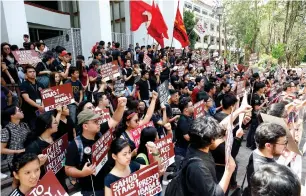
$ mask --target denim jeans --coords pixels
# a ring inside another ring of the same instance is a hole
[[[76,119],[77,115],[76,117],[77,113],[76,115],[77,111],[77,107],[79,107],[75,104],[70,104],[69,106],[68,104],[69,114],[70,118],[71,118],[75,125],[76,121]]]
[[[85,196],[94,196],[94,195],[93,191],[81,191],[82,195]],[[96,196],[104,196],[104,190],[96,190],[95,193]]]

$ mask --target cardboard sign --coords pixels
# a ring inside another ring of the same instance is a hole
[[[18,62],[18,63],[22,65],[23,64],[28,64],[32,65],[33,64],[38,64],[36,63],[41,62],[41,59],[39,57],[37,52],[33,50],[24,50],[20,51],[12,51],[13,54],[15,58]]]
[[[101,114],[101,117],[99,119],[99,124],[101,124],[110,120],[111,116],[110,118],[110,113],[108,108],[104,108],[106,109],[99,110],[95,110],[95,113]]]
[[[181,56],[183,51],[181,50],[183,49],[175,49],[174,53],[175,51],[175,56],[179,57],[180,56]]]
[[[160,73],[162,71],[163,67],[161,64],[162,63],[157,63],[155,69],[155,74],[158,73]]]
[[[154,142],[156,145],[160,153],[160,159],[162,168],[166,171],[167,167],[175,162],[174,145],[172,139],[172,134],[168,134],[167,136]],[[154,163],[154,158],[152,154],[150,152],[148,156],[149,156],[150,163]]]
[[[71,104],[75,102],[73,94],[72,89],[71,83],[67,83],[59,86],[55,86],[47,89],[44,89],[40,91],[42,99],[45,109],[46,112],[51,110],[56,109],[57,106],[61,106]]]
[[[203,117],[205,114],[204,105],[204,101],[202,100],[194,104],[194,119],[201,117]]]
[[[119,97],[125,95],[125,84],[124,80],[123,80],[119,79],[121,80],[116,80],[114,86],[114,92],[115,96]]]
[[[212,70],[210,66],[207,66],[205,67],[207,74],[211,74],[212,72]]]
[[[42,151],[42,153],[47,155],[48,156],[47,160],[45,164],[45,169],[46,171],[50,171],[51,170],[55,174],[64,166],[66,150],[68,146],[68,135],[67,133],[64,135],[55,142]]]
[[[196,53],[195,52],[192,56],[192,60],[197,61],[202,60],[201,55]]]
[[[144,56],[143,62],[148,66],[146,67],[151,67],[151,61],[152,61],[150,57],[146,54]]]
[[[103,79],[107,81],[117,77],[120,76],[120,73],[118,65],[112,64],[113,63],[109,63],[102,65],[101,72],[102,79]]]
[[[169,83],[167,80],[163,82],[157,89],[159,97],[160,103],[162,104],[166,104],[168,101],[170,97],[169,88]]]
[[[26,196],[69,196],[61,185],[57,179],[55,175],[52,171],[48,171],[38,183],[36,187],[31,190]]]
[[[163,190],[162,189],[161,183],[160,185],[158,165],[156,161],[155,163],[142,169],[135,172],[126,177],[119,180],[111,184],[111,189],[114,196],[152,196],[157,194],[161,192]]]
[[[243,97],[245,89],[245,81],[243,80],[238,82],[237,81],[236,95],[240,97]]]
[[[257,53],[253,53],[250,55],[249,62],[249,66],[252,66],[257,63],[258,59]]]
[[[108,130],[92,147],[92,164],[96,164],[95,176],[96,175],[97,175],[102,168],[104,166],[108,159],[108,156],[107,156],[112,140],[112,134],[111,130]]]
[[[183,76],[185,71],[185,67],[183,66],[178,66],[178,76],[181,77]]]
[[[154,124],[151,120],[149,123],[145,124],[134,129],[130,131],[131,134],[135,144],[135,145],[137,149],[140,143],[140,138],[141,132],[144,128],[149,127],[154,127]]]

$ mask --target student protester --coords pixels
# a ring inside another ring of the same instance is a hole
[[[40,91],[44,88],[42,84],[36,81],[36,72],[34,67],[32,66],[26,66],[25,69],[25,73],[27,78],[20,86],[21,95],[22,99],[22,110],[24,113],[24,121],[30,126],[31,130],[35,130],[35,123],[37,114],[44,112],[44,108],[41,97]]]
[[[184,82],[180,82],[178,85],[179,92],[180,94],[180,98],[187,97],[191,96],[187,93],[189,92],[188,88]]]
[[[122,64],[121,60],[122,61],[121,57],[121,53],[119,49],[120,49],[120,43],[118,42],[114,44],[114,48],[115,47],[113,51],[112,50],[112,55],[114,63],[120,66]]]
[[[62,78],[63,81],[67,79],[68,78],[69,70],[69,69],[71,65],[69,62],[70,61],[70,57],[67,51],[65,50],[63,50],[59,55],[58,57],[61,63],[57,65],[56,69],[60,74]]]
[[[31,43],[29,39],[29,35],[25,34],[23,36],[24,41],[23,44],[23,48],[26,50],[30,50],[30,47]]]
[[[89,84],[89,80],[88,73],[86,69],[85,61],[81,59],[76,61],[76,67],[79,72],[79,78],[82,84],[84,90],[87,90],[87,88]],[[79,58],[81,58],[80,56]]]
[[[196,98],[198,93],[202,90],[203,90],[204,84],[204,79],[201,77],[196,77],[195,81],[196,85],[192,92],[191,97],[194,104],[196,103]]]
[[[216,102],[216,107],[220,107],[222,103],[221,102],[222,98],[223,100],[224,95],[230,91],[230,84],[226,82],[222,82],[220,85],[220,91],[218,95],[217,96],[216,100],[215,104]]]
[[[52,72],[50,75],[49,88],[52,87],[62,85],[62,80],[60,74],[61,73],[56,72]]]
[[[50,65],[52,64],[54,60],[54,56],[52,52],[51,51],[47,51],[44,55],[42,61],[37,64],[36,69],[37,77],[37,81],[41,83],[44,87],[44,88],[48,88],[49,86],[50,78],[50,74],[52,73],[50,69]]]
[[[213,100],[206,92],[202,91],[201,91],[197,94],[197,98],[196,101],[198,102],[202,100],[204,101],[204,116],[213,116],[211,112],[212,110],[209,109],[212,107],[213,107]]]
[[[58,120],[58,131],[51,136],[56,140],[60,138],[65,134],[67,133],[68,135],[68,141],[71,142],[76,136],[75,124],[72,120],[69,115],[69,110],[68,106],[64,105],[56,110],[55,112],[55,116],[59,116],[56,114],[60,113],[60,116]]]
[[[288,141],[286,135],[286,130],[281,126],[277,124],[269,123],[261,123],[257,128],[255,134],[255,139],[257,147],[252,153],[249,158],[249,161],[247,167],[247,180],[249,185],[251,184],[251,178],[253,173],[257,171],[259,167],[268,163],[275,163],[274,158],[279,156],[283,153],[286,148]],[[250,195],[252,191],[250,186],[244,190],[244,194]]]
[[[15,84],[15,81],[12,76],[11,75],[9,71],[9,66],[8,68],[5,62],[4,61],[2,53],[1,55],[1,82],[3,85],[10,84]],[[18,81],[16,81],[16,82],[20,82]]]
[[[13,162],[12,169],[15,180],[16,178],[19,182],[19,186],[12,191],[9,195],[10,196],[24,196],[30,193],[30,192],[37,184],[39,180],[41,171],[40,170],[40,161],[37,155],[33,154],[26,153],[22,153],[15,157]]]
[[[11,170],[12,162],[14,156],[25,151],[24,143],[27,136],[31,131],[27,124],[21,121],[24,117],[24,115],[22,111],[16,106],[9,106],[3,111],[2,116],[3,120],[8,120],[8,124],[1,130],[1,149],[2,161],[5,157],[10,169]],[[17,187],[18,183],[17,179],[13,178],[13,185],[12,183],[13,189]],[[11,171],[11,177],[12,175],[13,177],[13,171]]]
[[[93,93],[96,87],[96,82],[97,82],[102,79],[101,78],[100,74],[98,74],[98,69],[101,65],[99,61],[94,59],[89,67],[90,70],[88,72],[89,82],[89,86],[86,97],[87,97],[87,100],[91,101],[95,101],[93,99]]]
[[[120,137],[128,141],[132,150],[132,157],[135,157],[137,154],[137,150],[132,136],[130,131],[142,125],[149,123],[152,117],[158,96],[157,92],[152,92],[152,97],[149,108],[148,109],[146,115],[143,120],[139,120],[139,117],[137,111],[135,111],[135,109],[125,111],[123,115],[122,121],[116,133],[116,138]]]
[[[69,79],[64,83],[71,83],[73,95],[74,97],[74,103],[68,105],[69,110],[69,114],[74,123],[76,123],[76,118],[77,114],[76,112],[79,104],[83,99],[84,92],[83,91],[83,86],[79,79],[79,72],[76,67],[70,67],[69,72],[70,79]]]
[[[184,187],[184,193],[187,195],[193,195],[198,196],[202,195],[221,196],[227,191],[231,176],[235,169],[236,165],[232,157],[229,158],[228,166],[225,169],[224,173],[220,182],[218,183],[216,175],[215,167],[215,163],[210,153],[210,147],[215,141],[218,138],[221,131],[221,127],[219,126],[218,122],[211,117],[202,117],[194,120],[190,129],[189,128],[190,145],[187,152],[186,157],[183,161],[182,167],[186,167],[186,172],[184,176],[186,180],[182,181],[185,183],[180,185]],[[198,160],[189,161],[189,160],[193,158]]]
[[[4,42],[4,43],[1,44],[1,54],[3,59],[2,60],[6,65],[6,67],[9,73],[12,78],[11,78],[7,75],[0,75],[5,78],[4,79],[7,84],[18,84],[20,83],[19,80],[17,66],[17,61],[12,53],[10,47],[12,46],[9,44]]]
[[[160,84],[160,73],[158,72],[154,73],[156,72],[154,70],[150,70],[149,72],[149,76],[150,88],[151,86],[150,91],[156,91],[157,93],[157,89]]]
[[[91,151],[88,151],[92,146],[100,137],[100,136],[106,132],[111,128],[115,128],[122,118],[122,116],[126,106],[126,98],[122,97],[118,99],[118,106],[112,117],[109,121],[105,122],[100,125],[98,119],[100,116],[100,114],[95,114],[94,110],[88,109],[84,110],[78,114],[78,124],[81,128],[81,135],[75,138],[75,140],[70,143],[67,149],[66,156],[65,171],[68,176],[78,179],[81,190],[81,193],[85,196],[89,196],[93,194],[99,196],[104,195],[104,178],[108,172],[108,167],[109,166],[105,165],[96,176],[91,175],[95,173],[95,165],[90,164],[89,160],[91,160]]]
[[[136,74],[131,66],[131,59],[130,61],[129,59],[125,61],[125,68],[123,68],[122,72],[123,78],[125,82],[125,84],[129,89],[132,92],[133,91],[134,77]]]
[[[160,72],[160,77],[161,83],[162,83],[167,80],[169,81],[170,77],[170,65],[167,61],[167,56],[165,55],[163,55],[161,59],[161,62],[160,62],[163,68],[162,69],[161,74]]]
[[[251,196],[301,196],[302,192],[301,191],[301,184],[299,178],[287,167],[283,165],[270,163],[262,166],[254,173],[251,179],[251,185],[252,189]]]
[[[125,140],[121,138],[118,138],[112,142],[110,149],[111,154],[112,158],[115,162],[115,165],[111,171],[106,176],[104,181],[105,189],[105,196],[111,196],[113,195],[111,189],[111,184],[121,179],[122,178],[126,177],[135,172],[146,167],[146,165],[141,165],[137,162],[131,161],[132,157],[131,149],[129,145],[128,141]],[[152,152],[152,154],[155,160],[159,162],[159,167],[160,165],[159,156],[160,154],[156,146],[153,142],[147,142],[146,145],[147,150]]]
[[[156,128],[157,129],[159,138],[162,138],[166,136],[167,135],[163,127],[167,122],[168,118],[167,120],[166,107],[163,105],[161,105],[159,100],[157,100],[156,105],[154,109],[154,112],[151,119],[153,121],[154,125]]]
[[[52,112],[47,112],[37,117],[36,123],[36,127],[35,131],[30,134],[27,138],[25,142],[26,148],[26,153],[33,153],[37,155],[38,155],[42,154],[43,150],[55,142],[55,141],[52,136],[52,135],[58,131],[58,122],[56,119],[60,118],[60,113],[58,113],[56,118],[53,115]],[[57,179],[65,190],[68,191],[68,188],[65,181],[66,176],[64,170],[64,168],[61,168],[56,174]],[[41,166],[41,177],[46,173],[45,168]],[[43,155],[45,156],[45,158],[43,164],[47,159],[47,155]]]
[[[177,125],[175,132],[176,140],[175,151],[175,155],[178,156],[185,157],[186,155],[187,149],[189,144],[190,138],[188,133],[191,125],[193,121],[193,113],[194,111],[193,104],[190,98],[184,98],[180,100],[179,107],[181,111],[181,114],[179,119]]]
[[[143,120],[147,112],[148,108],[145,102],[141,100],[138,102],[137,108],[137,112],[139,116],[139,119],[142,120]]]
[[[139,80],[137,84],[139,91],[139,100],[141,100],[145,101],[147,106],[149,105],[150,94],[151,92],[151,88],[149,80],[149,71],[145,70],[144,70],[142,71],[141,72],[141,76],[142,76],[140,80]]]

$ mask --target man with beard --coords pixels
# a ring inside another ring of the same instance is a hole
[[[249,162],[247,168],[247,180],[249,185],[250,183],[251,177],[259,168],[261,166],[268,163],[275,163],[274,158],[281,155],[286,148],[288,141],[286,135],[286,130],[280,125],[272,123],[262,123],[257,127],[255,135],[255,140],[257,144],[257,148],[253,151],[249,159]],[[249,186],[246,191],[247,195],[251,195],[251,190]]]

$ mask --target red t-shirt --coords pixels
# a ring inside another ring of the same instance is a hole
[[[192,92],[191,97],[193,103],[195,104],[196,103],[196,99],[198,92],[199,94],[200,89],[197,87],[195,87]]]

